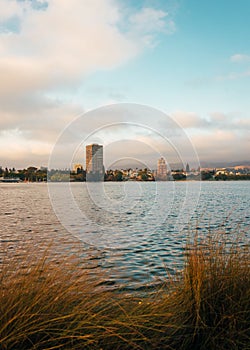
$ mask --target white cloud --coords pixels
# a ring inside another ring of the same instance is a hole
[[[124,20],[121,13],[118,2],[114,0],[70,0],[48,0],[48,7],[41,11],[31,6],[31,2],[22,2],[10,0],[1,0],[0,12],[7,7],[4,14],[5,18],[16,16],[20,19],[20,32],[7,35],[3,32],[0,36],[0,49],[1,53],[0,66],[0,73],[2,82],[0,93],[9,93],[15,91],[37,89],[41,90],[54,89],[64,85],[79,84],[86,75],[98,69],[109,69],[123,63],[132,58],[147,45],[151,45],[155,39],[155,33],[174,30],[174,23],[170,20],[165,18],[168,13],[150,8],[145,8],[130,17],[130,25],[126,32],[120,32],[119,23]],[[11,6],[7,8],[10,1]]]
[[[48,141],[51,146],[60,131],[72,117],[83,111],[82,104],[78,106],[71,103],[74,93],[83,82],[86,76],[98,70],[112,69],[133,58],[147,46],[151,46],[156,38],[157,33],[164,31],[171,23],[164,12],[152,9],[141,9],[130,22],[124,15],[119,0],[39,0],[33,1],[0,0],[0,103],[1,107],[0,116],[0,124],[1,138],[12,142],[13,153],[18,159],[22,155],[33,159],[31,142],[39,146],[34,146],[36,150],[41,146],[45,153],[49,152]],[[59,103],[55,96],[63,96],[68,95],[68,103],[61,97]],[[5,154],[11,159],[10,152],[12,148],[1,153],[3,158]],[[121,30],[121,23],[127,22],[126,30]],[[9,132],[8,137],[2,133],[5,129]],[[23,152],[16,152],[16,148]],[[18,130],[19,136],[15,135]]]
[[[174,22],[170,19],[168,17],[168,13],[161,10],[157,10],[152,8],[143,8],[141,11],[135,14],[131,15],[129,19],[133,26],[133,29],[137,31],[137,32],[144,33],[161,32],[169,34],[173,33],[175,30],[175,26]]]
[[[21,13],[20,17],[21,25],[20,32],[9,35],[1,35],[0,39],[1,45],[0,73],[3,80],[2,88],[5,92],[36,89],[43,90],[50,88],[57,88],[61,85],[79,84],[84,76],[97,69],[109,69],[135,56],[137,52],[136,44],[130,40],[117,29],[117,24],[120,18],[119,10],[111,0],[100,1],[96,0],[87,0],[83,1],[75,0],[49,0],[47,10],[38,10],[30,7]],[[22,2],[18,2],[19,7],[24,6]],[[1,0],[6,4],[6,0]]]
[[[180,126],[187,130],[188,129],[201,130],[199,131],[206,130],[210,130],[218,135],[219,130],[223,130],[228,132],[231,130],[232,132],[237,131],[245,131],[249,130],[250,124],[249,119],[245,119],[236,112],[234,113],[225,113],[217,111],[211,113],[205,117],[199,115],[193,112],[177,111],[179,112],[174,112],[170,115],[180,124]]]
[[[0,3],[0,21],[3,22],[10,19],[11,18],[18,16],[18,17],[22,15],[23,13],[23,12],[27,6],[27,3],[22,3],[18,2],[15,0],[1,0]]]
[[[230,59],[233,62],[239,63],[246,62],[250,62],[250,55],[242,54],[235,54],[231,56]]]
[[[157,44],[156,38],[156,34],[161,33],[166,34],[164,35],[169,35],[174,33],[176,29],[174,21],[170,18],[168,13],[161,10],[157,10],[153,8],[146,7],[141,9],[141,11],[131,15],[129,18],[130,28],[128,32],[130,37],[134,38],[135,42],[136,40],[142,49],[145,45],[147,47],[153,47]]]
[[[231,72],[227,74],[215,77],[215,80],[220,82],[237,80],[247,78],[250,76],[250,70],[248,69],[246,69],[242,71]],[[250,63],[250,55],[242,54],[235,54],[230,57],[230,61],[234,63]]]

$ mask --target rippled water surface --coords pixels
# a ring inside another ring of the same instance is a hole
[[[0,222],[1,259],[17,257],[27,249],[25,243],[28,242],[39,249],[53,241],[55,246],[70,253],[74,242],[81,242],[82,254],[91,257],[93,270],[97,269],[105,271],[108,277],[107,284],[133,289],[157,283],[166,276],[166,270],[171,273],[182,268],[185,243],[197,230],[205,237],[214,231],[229,236],[240,232],[249,238],[250,216],[250,182],[175,182],[141,183],[132,182],[122,183],[101,183],[41,184],[37,183],[0,184],[1,203]]]

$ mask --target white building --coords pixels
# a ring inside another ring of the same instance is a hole
[[[162,157],[158,160],[157,165],[157,167],[156,180],[161,181],[166,181],[167,179],[167,167],[165,159]]]

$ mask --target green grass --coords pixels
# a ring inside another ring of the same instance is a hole
[[[93,278],[84,267],[85,262],[76,255],[62,256],[53,260],[48,249],[38,260],[35,254],[29,255],[17,261],[11,260],[3,265],[0,272],[0,349],[155,349],[249,349],[250,336],[249,331],[249,305],[250,295],[249,252],[246,246],[234,244],[229,248],[225,242],[220,242],[215,238],[205,244],[197,240],[187,246],[185,268],[181,274],[171,278],[166,275],[166,283],[154,293],[141,296],[105,290],[101,283],[106,277],[98,274]]]

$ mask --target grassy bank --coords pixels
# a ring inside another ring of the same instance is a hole
[[[249,318],[250,282],[248,249],[235,243],[230,249],[225,243],[217,243],[216,239],[204,244],[195,242],[187,246],[185,268],[181,275],[166,280],[166,284],[154,294],[141,297],[104,290],[101,283],[106,277],[97,275],[94,279],[83,267],[84,263],[78,256],[63,256],[58,260],[51,259],[48,251],[37,262],[34,253],[18,261],[11,261],[2,265],[0,276],[0,349],[159,349],[249,349]]]

